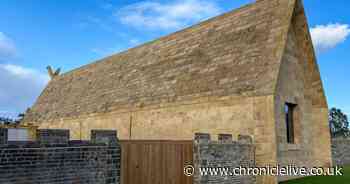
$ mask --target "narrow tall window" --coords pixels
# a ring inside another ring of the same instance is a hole
[[[293,144],[295,143],[294,136],[294,115],[296,104],[286,103],[285,106],[286,124],[287,132],[287,142],[291,144]]]

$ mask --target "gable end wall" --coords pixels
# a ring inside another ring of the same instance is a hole
[[[282,61],[276,93],[275,102],[275,109],[278,149],[277,153],[278,157],[278,163],[283,166],[294,165],[304,167],[329,167],[331,163],[330,141],[328,125],[328,109],[325,102],[323,91],[320,93],[318,89],[313,86],[314,79],[321,78],[312,76],[317,74],[317,64],[314,58],[307,57],[311,54],[307,53],[303,47],[308,44],[306,40],[303,41],[300,37],[304,33],[295,24],[296,19],[293,19],[293,23],[288,34],[287,44]],[[290,103],[297,104],[294,119],[294,124],[295,144],[287,144],[287,135],[286,118],[284,110],[285,102]],[[279,177],[280,182],[281,181],[290,179],[294,177]],[[321,81],[317,82],[322,85]]]

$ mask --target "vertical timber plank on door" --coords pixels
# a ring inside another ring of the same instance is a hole
[[[121,184],[193,184],[193,178],[185,176],[183,172],[183,167],[187,164],[193,162],[193,141],[172,141],[140,140],[121,140],[122,155],[121,158]]]

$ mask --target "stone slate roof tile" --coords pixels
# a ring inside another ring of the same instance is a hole
[[[218,96],[257,96],[273,94],[275,89],[279,69],[285,42],[296,0],[260,0],[256,2],[232,11],[156,40],[111,56],[96,62],[76,69],[58,76],[51,80],[25,118],[26,122],[40,121],[70,117],[102,112],[127,106],[154,104],[166,102],[175,102],[197,97]]]

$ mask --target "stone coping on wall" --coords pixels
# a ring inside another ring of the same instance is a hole
[[[32,148],[55,147],[80,147],[84,146],[91,147],[96,146],[94,147],[103,146],[112,146],[117,144],[117,130],[91,130],[91,136],[92,134],[91,140],[70,140],[69,130],[63,129],[38,129],[36,132],[36,141],[8,141],[7,133],[8,129],[6,128],[0,128],[0,148]]]
[[[56,148],[63,147],[61,148],[72,147],[93,147],[110,146],[112,146],[106,143],[93,143],[89,141],[76,141],[72,140],[74,141],[69,141],[69,143],[64,145],[62,144],[41,144],[37,142],[33,141],[12,141],[7,143],[9,144],[1,145],[0,144],[0,149],[5,148],[51,148]]]
[[[208,133],[195,133],[194,137],[194,141],[198,143],[228,143],[228,144],[232,143],[249,144],[253,144],[253,139],[251,136],[247,135],[238,135],[237,137],[237,141],[233,140],[233,138],[232,134],[218,134],[218,140],[213,140],[211,139],[211,135]]]
[[[331,142],[332,141],[341,142],[349,142],[350,140],[350,138],[346,137],[338,137],[336,138],[332,138]]]

